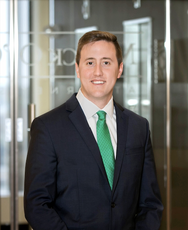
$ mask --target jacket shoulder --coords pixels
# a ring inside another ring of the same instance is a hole
[[[123,114],[127,116],[130,120],[133,120],[142,122],[146,123],[144,122],[148,122],[147,119],[128,109],[121,106],[120,104],[116,103],[115,102],[115,107],[120,110],[121,110]]]
[[[69,116],[70,112],[74,110],[79,104],[76,98],[76,96],[74,93],[66,102],[59,106],[37,117],[33,120],[40,120],[44,122],[45,123],[57,123],[58,121],[62,121],[62,119],[66,119]]]

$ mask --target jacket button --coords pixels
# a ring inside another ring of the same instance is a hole
[[[115,203],[111,203],[111,207],[114,208],[116,206]]]

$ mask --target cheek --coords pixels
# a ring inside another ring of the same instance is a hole
[[[111,83],[113,84],[117,81],[118,77],[117,72],[114,72],[112,76],[111,74],[110,80],[111,78]]]
[[[80,72],[80,78],[85,79],[89,79],[91,75],[91,71],[87,70],[83,70],[85,71]]]

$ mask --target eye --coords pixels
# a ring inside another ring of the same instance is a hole
[[[110,65],[110,62],[108,61],[104,61],[103,63],[106,67],[106,65]]]
[[[90,62],[86,62],[88,63],[86,64],[90,66],[94,64],[93,63],[92,61],[88,61]]]

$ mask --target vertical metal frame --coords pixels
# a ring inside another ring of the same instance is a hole
[[[55,64],[51,65],[50,65],[49,69],[50,75],[50,90],[49,88],[50,94],[50,109],[53,109],[55,105],[54,94],[52,92],[53,88],[54,90],[55,82],[55,77],[54,79],[55,71]],[[51,26],[55,26],[55,4],[54,0],[49,0],[49,25]],[[55,50],[55,38],[54,36],[50,36],[49,39],[49,49],[51,50]],[[50,51],[50,55],[49,57],[51,61],[53,55]]]
[[[11,128],[12,131],[11,136],[11,142],[10,165],[10,184],[11,196],[10,194],[11,212],[10,214],[11,218],[11,230],[18,230],[18,184],[17,177],[18,179],[17,166],[17,97],[18,81],[17,83],[18,75],[17,77],[18,69],[18,20],[17,16],[18,11],[17,6],[17,0],[10,0],[10,106]]]
[[[166,191],[167,201],[166,205],[167,213],[167,230],[171,230],[171,107],[170,92],[170,88],[171,84],[170,80],[171,70],[170,72],[171,62],[171,33],[170,26],[171,28],[170,19],[170,0],[166,0],[166,37],[165,41],[166,53],[166,139],[167,159],[167,193]]]

